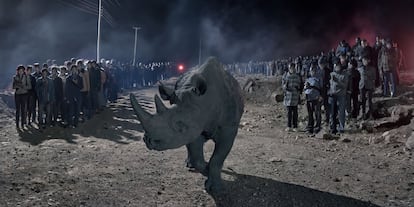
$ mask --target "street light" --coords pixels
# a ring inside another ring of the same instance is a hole
[[[137,41],[137,33],[139,29],[140,31],[141,27],[133,27],[133,28],[135,31],[135,38],[134,51],[133,62],[133,66],[135,66],[136,61],[136,57]]]

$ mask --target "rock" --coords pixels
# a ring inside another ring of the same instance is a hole
[[[243,90],[249,93],[253,92],[254,89],[252,88],[257,85],[255,81],[254,80],[250,78],[248,81],[247,79],[247,81],[243,87]]]
[[[373,136],[375,137],[370,137],[369,140],[369,144],[377,144],[382,142],[386,139],[382,136],[378,137]]]
[[[268,162],[273,162],[271,163],[278,162],[283,162],[283,160],[281,158],[273,157],[269,159]]]
[[[393,135],[389,135],[385,137],[385,143],[387,144],[396,143],[400,142],[398,140],[398,136]]]
[[[275,97],[275,101],[278,102],[283,102],[284,98],[284,95],[282,94],[276,94]]]
[[[350,143],[352,141],[348,138],[345,138],[341,141],[345,143]]]
[[[413,133],[412,131],[411,136],[409,136],[406,142],[406,145],[407,149],[412,150],[414,150],[414,131]]]
[[[246,126],[251,124],[248,122],[243,122],[242,121],[241,126]]]
[[[322,138],[326,140],[338,140],[340,137],[337,135],[335,135],[330,133],[326,133],[322,135]]]
[[[387,131],[383,133],[382,136],[382,138],[386,141],[384,142],[388,144],[390,143],[394,143],[399,139],[396,136],[392,135],[390,131]]]
[[[373,123],[366,121],[365,122],[361,122],[359,128],[362,130],[368,132],[366,133],[370,133],[374,132],[374,128],[375,128]]]

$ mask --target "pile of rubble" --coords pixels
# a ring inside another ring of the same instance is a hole
[[[273,103],[283,101],[283,92],[281,86],[281,76],[272,77],[268,77],[261,75],[254,75],[246,77],[247,76],[240,77],[236,77],[244,93],[245,100],[248,102],[257,103]]]

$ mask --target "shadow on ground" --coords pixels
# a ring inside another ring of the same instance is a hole
[[[37,129],[37,127],[30,127],[24,130],[18,130],[21,141],[30,143],[32,145],[38,145],[47,140],[54,139],[61,139],[72,144],[77,144],[79,137],[93,137],[99,139],[106,139],[121,144],[127,144],[133,141],[137,141],[141,140],[140,132],[143,132],[143,129],[132,110],[128,98],[124,96],[119,99],[117,103],[111,104],[98,114],[94,115],[91,119],[79,124],[78,128],[65,128],[58,126],[50,127],[46,127],[46,129],[42,130]],[[152,105],[146,97],[141,100],[144,102],[148,102],[148,105]]]
[[[338,195],[313,189],[298,185],[280,182],[275,180],[248,175],[244,175],[233,172],[223,171],[224,174],[231,175],[234,179],[234,181],[225,181],[226,191],[220,195],[212,195],[218,207],[262,207],[266,206],[271,207],[380,207],[369,202],[362,201],[352,198]]]

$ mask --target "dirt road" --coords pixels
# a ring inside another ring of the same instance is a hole
[[[190,172],[185,168],[186,147],[162,152],[147,150],[142,139],[142,129],[132,112],[127,96],[123,96],[116,104],[112,104],[103,112],[95,116],[75,129],[65,129],[58,127],[48,128],[41,133],[33,127],[19,132],[15,129],[10,116],[2,116],[2,124],[0,131],[0,206],[284,206],[327,206],[393,206],[410,207],[414,206],[414,160],[412,154],[405,150],[402,143],[382,144],[374,145],[369,143],[370,137],[381,134],[346,134],[337,140],[326,140],[299,132],[285,132],[284,108],[277,104],[261,104],[247,103],[238,135],[233,148],[224,165],[223,174],[226,190],[222,195],[209,195],[204,190],[204,178],[201,174]],[[140,102],[152,109],[154,88],[134,92],[140,98]],[[207,158],[211,154],[214,144],[208,141],[205,147]]]

